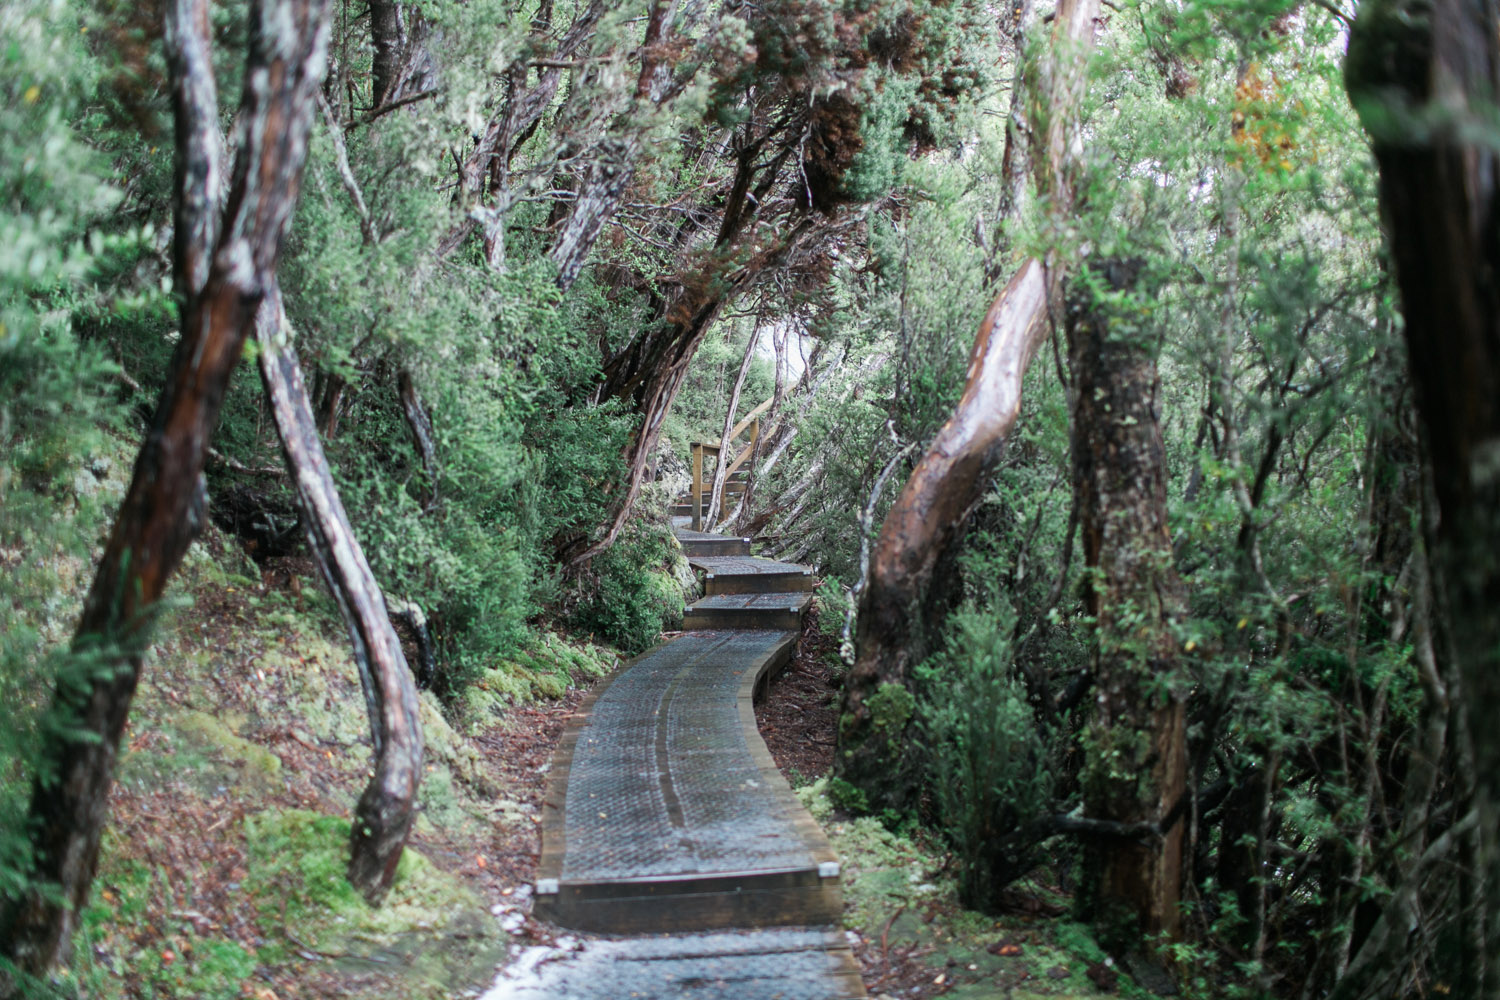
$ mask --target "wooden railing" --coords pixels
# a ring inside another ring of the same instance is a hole
[[[759,438],[760,424],[759,417],[770,407],[772,400],[768,399],[753,409],[734,425],[728,437],[729,453],[734,456],[725,471],[722,497],[744,494],[747,481],[734,479],[754,453]],[[693,442],[692,447],[692,483],[690,491],[692,510],[692,530],[702,531],[706,505],[705,496],[711,495],[720,447],[719,442]],[[705,455],[713,454],[716,461],[705,482]],[[748,441],[736,454],[735,441],[748,430]],[[724,520],[722,507],[716,520],[719,524]]]

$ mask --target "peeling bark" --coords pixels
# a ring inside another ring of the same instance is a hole
[[[916,784],[906,757],[908,717],[895,725],[878,710],[883,689],[907,686],[911,668],[923,658],[927,643],[922,627],[925,600],[939,559],[953,543],[976,496],[986,488],[1019,413],[1024,373],[1050,331],[1047,321],[1048,284],[1041,263],[1029,259],[995,301],[981,325],[971,355],[965,389],[957,407],[917,465],[882,524],[859,610],[855,662],[847,676],[836,766],[839,776],[864,790],[873,809],[909,807]]]
[[[202,523],[206,496],[202,472],[208,443],[261,298],[271,283],[298,194],[316,92],[324,73],[328,35],[327,0],[255,0],[250,15],[238,151],[221,224],[214,224],[216,192],[203,188],[215,177],[217,110],[212,83],[199,77],[210,72],[207,5],[199,0],[177,0],[168,7],[168,43],[178,147],[175,268],[183,301],[182,331],[167,381],[90,589],[73,643],[79,675],[61,679],[50,709],[43,768],[34,785],[29,817],[34,848],[33,888],[0,918],[0,949],[24,974],[43,975],[65,958],[96,869],[113,770],[158,601]]]
[[[260,347],[260,372],[286,459],[293,476],[310,551],[330,589],[348,629],[369,715],[376,770],[357,804],[352,829],[348,879],[372,903],[378,902],[392,885],[398,863],[415,818],[415,797],[420,780],[423,744],[415,688],[381,590],[353,532],[331,476],[277,289],[262,304],[255,331]]]

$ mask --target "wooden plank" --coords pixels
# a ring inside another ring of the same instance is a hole
[[[562,883],[558,893],[534,897],[533,912],[540,917],[569,928],[611,934],[665,933],[747,927],[837,924],[843,913],[842,888],[836,878],[821,879],[815,870],[799,873],[795,879],[781,873],[754,874],[699,880],[679,885],[659,881],[652,883]]]
[[[704,596],[776,593],[788,593],[809,592],[813,591],[813,578],[811,573],[800,571],[792,573],[770,573],[750,575],[711,573],[704,574]]]
[[[801,630],[801,612],[794,609],[753,608],[741,609],[697,609],[689,607],[684,614],[682,625],[683,631],[692,631],[726,629],[750,629]]]
[[[753,422],[770,407],[775,397],[766,400],[753,409],[733,427],[729,436],[731,442]]]
[[[694,570],[702,575],[705,596],[768,593],[803,593],[813,591],[813,579],[811,570],[804,566],[755,557],[719,556],[691,556],[689,561]]]
[[[800,630],[802,617],[811,604],[811,593],[803,592],[748,593],[709,595],[689,606],[684,615],[683,630],[722,629],[781,629]]]
[[[679,532],[679,539],[686,556],[719,556],[750,555],[750,539],[718,535],[706,538],[684,538]]]

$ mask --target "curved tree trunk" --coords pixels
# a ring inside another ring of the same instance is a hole
[[[1430,458],[1438,517],[1431,544],[1439,608],[1449,617],[1476,763],[1484,911],[1484,946],[1465,971],[1483,998],[1500,997],[1500,971],[1493,966],[1500,951],[1500,728],[1493,723],[1500,715],[1500,279],[1500,154],[1490,140],[1500,83],[1500,15],[1494,4],[1477,0],[1436,0],[1421,6],[1399,0],[1363,0],[1351,38],[1345,74],[1350,96],[1372,138],[1381,178],[1380,194],[1401,294],[1410,366]]]
[[[204,459],[231,375],[251,331],[260,299],[272,281],[300,186],[316,90],[324,74],[328,32],[326,0],[256,0],[252,5],[237,157],[221,222],[213,182],[217,175],[216,89],[212,80],[208,6],[200,0],[177,0],[169,5],[167,43],[177,135],[176,269],[182,303],[182,333],[160,401],[86,600],[73,645],[78,672],[61,679],[49,712],[48,741],[32,794],[29,819],[34,849],[33,888],[0,919],[0,950],[23,974],[42,975],[64,959],[94,876],[115,763],[158,601],[202,523],[205,503]]]
[[[935,571],[961,536],[964,520],[982,495],[1019,411],[1021,386],[1027,366],[1050,331],[1047,312],[1061,285],[1062,269],[1056,262],[1028,259],[985,316],[973,348],[964,392],[956,410],[921,460],[883,523],[866,591],[861,595],[855,664],[846,683],[835,764],[840,776],[862,790],[872,808],[906,809],[915,786],[906,746],[913,703],[907,687],[911,667],[926,655],[926,640],[918,624],[926,618]],[[1040,64],[1038,99],[1048,108],[1045,134],[1032,138],[1024,127],[1013,138],[1025,138],[1036,183],[1055,215],[1071,210],[1070,149],[1077,128],[1072,116],[1082,97],[1086,53],[1091,46],[1099,0],[1060,0],[1053,21],[1050,57]]]
[[[548,255],[558,267],[557,286],[564,291],[568,290],[582,271],[583,265],[604,227],[613,217],[633,178],[640,143],[632,136],[623,140],[610,140],[601,144],[600,154],[586,172],[562,230]]]
[[[762,252],[751,262],[718,279],[711,290],[691,302],[680,302],[671,312],[685,318],[647,334],[606,365],[602,398],[632,398],[643,420],[626,452],[626,481],[612,501],[603,535],[591,543],[584,539],[562,553],[562,561],[573,571],[613,545],[624,526],[645,479],[645,474],[660,437],[660,433],[693,356],[722,309],[767,272],[776,269],[806,241],[818,233],[822,222],[806,217],[780,239],[774,249]],[[731,241],[738,229],[725,233],[721,226],[721,237]]]
[[[415,688],[399,642],[391,625],[384,597],[355,536],[330,475],[279,294],[275,289],[262,305],[256,332],[260,347],[260,371],[289,468],[292,472],[310,548],[348,627],[368,711],[375,759],[374,774],[357,805],[351,835],[350,882],[372,902],[378,902],[389,889],[415,816],[415,798],[421,775],[422,739]]]
[[[993,304],[981,325],[971,356],[965,390],[956,409],[920,461],[883,522],[859,608],[855,664],[847,677],[835,761],[840,776],[863,790],[872,809],[906,809],[916,788],[906,763],[911,696],[906,690],[911,667],[922,659],[928,643],[921,627],[926,599],[939,558],[953,544],[972,505],[985,490],[1019,413],[1024,373],[1049,332],[1047,317],[1048,285],[1041,262],[1028,260]]]
[[[439,471],[434,430],[431,417],[425,406],[409,369],[403,368],[398,373],[398,395],[427,479],[427,494],[423,502],[424,513],[430,511],[437,505]]]

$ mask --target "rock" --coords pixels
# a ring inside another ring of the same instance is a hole
[[[1176,981],[1164,967],[1151,957],[1139,952],[1133,952],[1124,959],[1125,968],[1138,985],[1159,996],[1169,997],[1178,995],[1179,989]]]
[[[1092,963],[1086,971],[1087,977],[1101,990],[1105,992],[1113,992],[1116,988],[1119,976],[1118,972],[1105,963]]]

